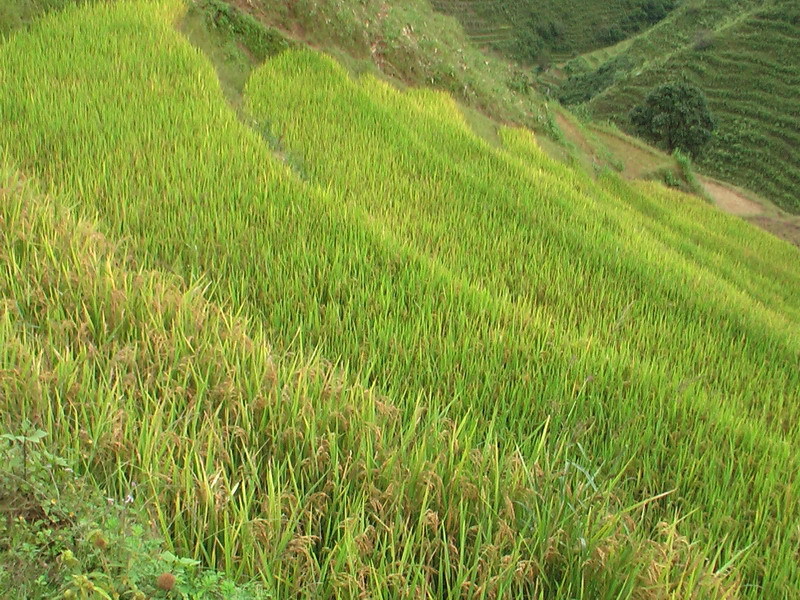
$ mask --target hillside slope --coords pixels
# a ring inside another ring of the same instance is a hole
[[[574,162],[589,171],[607,168],[617,170],[626,178],[662,181],[666,185],[676,189],[684,188],[692,193],[705,197],[721,210],[740,217],[771,233],[800,247],[800,215],[794,215],[783,210],[762,196],[732,184],[694,173],[691,164],[685,157],[668,154],[624,133],[611,124],[580,120],[563,112],[557,112],[556,122],[563,135]],[[563,146],[546,145],[550,154],[563,160]]]
[[[193,0],[192,4],[209,10],[212,17],[220,11],[237,7],[268,26],[277,28],[288,37],[309,46],[329,52],[355,73],[369,72],[390,80],[396,85],[433,87],[449,92],[463,104],[502,122],[513,122],[544,131],[547,126],[543,98],[530,88],[530,78],[514,64],[491,53],[485,53],[472,44],[457,20],[432,9],[428,0],[406,0],[402,2],[386,2],[382,0],[299,0],[288,3],[283,0],[254,0],[246,2],[225,0]]]
[[[683,77],[703,89],[718,120],[718,130],[697,161],[700,167],[712,174],[761,193],[788,211],[800,212],[800,110],[797,98],[800,81],[800,7],[794,2],[777,0],[743,7],[736,5],[714,12],[693,14],[691,7],[682,7],[665,23],[632,42],[616,59],[625,59],[628,68],[618,72],[612,84],[589,103],[592,113],[599,117],[613,119],[623,127],[629,127],[627,113],[657,84]]]
[[[571,56],[616,43],[663,20],[675,6],[674,0],[627,0],[593,1],[515,0],[511,1],[491,0],[433,0],[432,4],[436,9],[459,19],[472,40],[480,45],[488,45],[524,62],[548,60],[551,54]]]
[[[567,598],[713,597],[792,598],[800,588],[795,532],[800,521],[797,445],[800,378],[800,251],[695,199],[649,184],[631,185],[608,173],[596,180],[547,158],[525,130],[503,129],[501,149],[477,138],[450,97],[426,90],[399,91],[369,75],[355,80],[331,58],[311,51],[284,52],[255,71],[246,87],[247,124],[228,106],[211,64],[175,30],[180,3],[131,2],[66,9],[0,46],[0,145],[9,160],[93,221],[112,239],[127,239],[130,269],[113,277],[92,277],[115,269],[107,254],[84,265],[71,245],[56,255],[22,229],[30,211],[11,208],[8,232],[24,231],[6,244],[3,282],[13,338],[31,339],[29,379],[44,393],[5,395],[4,413],[34,415],[57,437],[99,477],[123,492],[131,479],[145,478],[155,519],[176,545],[241,577],[261,576],[279,597],[330,597],[364,590],[390,598],[418,589],[431,598],[466,593]],[[340,378],[301,353],[276,375],[267,339],[284,355],[300,340],[350,373]],[[206,300],[195,287],[136,278],[139,268],[206,282]],[[23,355],[11,354],[5,368],[15,370]]]

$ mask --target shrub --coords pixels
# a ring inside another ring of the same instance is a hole
[[[507,87],[511,90],[521,94],[528,94],[532,85],[531,77],[525,72],[515,68],[510,77],[506,83]]]
[[[693,48],[698,51],[706,50],[714,45],[715,39],[714,31],[704,29],[696,32],[693,45]]]
[[[242,600],[267,599],[267,592],[255,586],[238,586],[215,571],[200,568],[198,561],[178,556],[166,550],[166,544],[152,533],[148,520],[134,488],[122,500],[109,497],[89,479],[77,476],[67,461],[51,452],[46,443],[47,433],[26,421],[14,427],[13,432],[0,432],[0,589],[10,595],[2,597],[36,600],[56,597],[71,598],[164,598],[163,592],[172,592],[171,597]]]
[[[631,66],[630,60],[624,55],[608,61],[594,71],[588,73],[572,75],[561,87],[559,94],[559,100],[566,105],[574,105],[589,101],[609,87],[617,80],[620,75],[628,71]]]
[[[263,25],[248,14],[229,4],[220,0],[199,0],[196,7],[205,12],[210,26],[227,32],[229,36],[241,42],[259,62],[264,60],[289,48],[290,44],[286,38],[278,31]]]
[[[597,35],[597,40],[602,45],[610,46],[615,44],[624,39],[627,36],[620,26],[615,24],[602,29]]]

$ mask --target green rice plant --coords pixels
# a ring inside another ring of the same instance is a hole
[[[792,557],[797,509],[798,368],[798,250],[687,196],[605,175],[596,180],[546,157],[526,130],[502,129],[499,149],[474,136],[450,97],[426,90],[398,91],[370,76],[354,80],[330,58],[310,51],[282,53],[255,71],[246,87],[246,110],[259,127],[249,129],[227,104],[212,66],[172,27],[182,12],[176,3],[127,2],[65,10],[0,47],[0,144],[8,159],[60,200],[3,201],[3,322],[4,414],[29,416],[110,489],[123,494],[136,481],[160,528],[177,548],[243,579],[256,576],[278,597],[398,596],[418,590],[432,598],[452,595],[613,598],[660,597],[791,597],[800,580]],[[124,253],[105,239],[125,240]]]
[[[678,536],[673,522],[649,539],[638,521],[654,498],[625,508],[613,493],[618,481],[587,472],[578,444],[553,438],[547,424],[537,430],[527,458],[492,431],[484,434],[470,415],[457,422],[434,410],[420,397],[409,420],[389,399],[359,385],[315,354],[273,352],[258,325],[206,302],[198,285],[185,286],[164,274],[134,268],[121,245],[111,243],[88,222],[76,220],[61,202],[36,194],[33,184],[3,173],[0,289],[6,307],[0,320],[3,414],[6,425],[26,414],[106,487],[108,496],[148,508],[172,546],[240,578],[259,577],[268,597],[346,597],[361,593],[393,598],[413,593],[431,597],[467,594],[510,596],[588,593],[601,598],[631,597],[636,590],[678,588],[713,592],[734,591],[737,582],[726,573],[717,573],[703,553]],[[107,586],[142,581],[153,587],[142,564],[114,569]],[[693,573],[693,582],[682,581],[667,571],[675,564]],[[178,589],[193,590],[177,564],[167,572],[178,573]]]

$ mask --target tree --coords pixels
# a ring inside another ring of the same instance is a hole
[[[660,86],[652,90],[641,105],[637,106],[631,111],[630,120],[638,134],[666,148],[670,153],[677,149],[696,157],[702,148],[709,140],[715,127],[715,120],[709,109],[705,95],[699,88],[684,82],[672,82]]]

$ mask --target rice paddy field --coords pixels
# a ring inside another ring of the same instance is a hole
[[[179,32],[182,2],[138,0],[67,7],[0,42],[0,419],[7,432],[27,418],[47,434],[55,449],[113,498],[132,497],[173,550],[242,582],[258,581],[265,598],[551,598],[563,599],[794,598],[800,593],[800,460],[800,250],[692,197],[604,172],[596,178],[546,157],[529,131],[502,127],[499,147],[477,137],[450,96],[422,88],[400,91],[368,74],[355,79],[331,57],[309,49],[288,49],[250,73],[240,111],[230,106],[209,59]]]
[[[623,126],[628,124],[628,112],[654,87],[669,79],[684,78],[703,89],[719,122],[716,133],[697,161],[698,166],[712,174],[761,193],[789,212],[800,212],[800,154],[800,125],[796,101],[800,82],[800,15],[796,2],[778,0],[766,3],[740,2],[736,4],[712,2],[680,8],[663,24],[633,40],[623,54],[635,67],[589,103],[593,115],[614,120]]]

